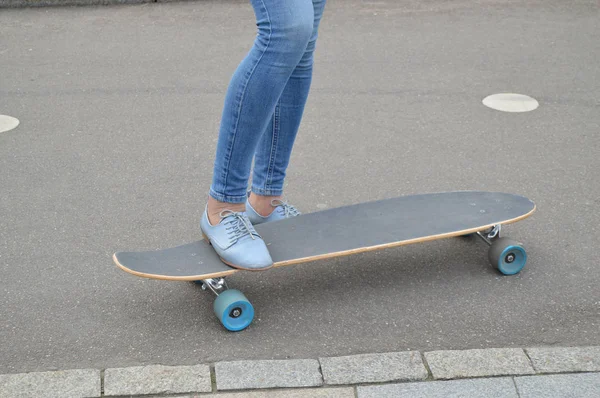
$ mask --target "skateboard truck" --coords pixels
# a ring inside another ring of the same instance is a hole
[[[228,287],[224,277],[220,277],[218,278],[214,278],[201,280],[202,288],[203,291],[209,290],[213,292],[217,296],[224,291],[228,289]]]
[[[492,245],[494,240],[500,238],[501,226],[500,224],[496,225],[495,225],[489,229],[484,231],[480,231],[476,232],[477,236],[479,236],[484,242],[490,246]]]

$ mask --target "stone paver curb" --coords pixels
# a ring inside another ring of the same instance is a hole
[[[526,349],[535,370],[540,373],[582,372],[600,372],[600,346],[593,346],[591,347],[584,347],[532,348]]]
[[[423,380],[428,377],[428,373],[423,363],[420,353],[416,351],[410,352],[402,352],[358,355],[338,357],[320,358],[321,368],[325,384],[336,385],[383,382],[396,381],[410,381]]]
[[[293,389],[262,391],[229,392],[212,395],[208,395],[208,397],[213,396],[216,398],[355,398],[354,388],[350,387],[333,387],[331,388],[314,388],[304,389],[306,388]],[[197,396],[192,396],[176,397],[179,398],[201,398],[207,395],[199,395]],[[173,398],[171,397],[156,397],[159,398]]]
[[[100,370],[92,369],[78,369],[70,370],[0,375],[0,397],[4,398],[21,397],[50,398],[58,397],[65,398],[96,397],[100,397],[101,393],[101,383]]]
[[[347,398],[392,397],[431,398],[453,396],[502,398],[585,397],[600,396],[600,346],[587,347],[503,348],[427,352],[422,355],[417,351],[381,353],[314,359],[225,361],[214,364],[215,373],[211,376],[210,365],[178,366],[155,365],[105,369],[104,373],[97,369],[84,369],[0,375],[0,398],[88,397],[166,397],[194,398],[202,396],[215,396],[221,398]],[[426,365],[437,380],[431,381]]]
[[[562,398],[581,397],[583,398],[600,397],[600,373],[591,373],[587,374],[571,374],[555,375],[535,376],[515,377],[515,382],[520,398]]]
[[[300,360],[274,360],[219,362],[215,364],[215,368],[217,384],[217,390],[229,390],[271,388],[304,387],[308,387],[319,386],[323,384],[322,376],[319,370],[319,364],[317,360],[309,359],[304,359]]]
[[[151,365],[150,366],[106,369],[104,376],[104,396],[111,396],[165,394],[199,392],[212,392],[210,373],[210,369],[208,365],[185,366],[173,366]]]
[[[437,398],[458,397],[481,398],[519,398],[513,382],[511,378],[492,378],[490,379],[472,379],[445,381],[438,381],[430,382],[394,384],[377,386],[358,387],[358,398]]]
[[[528,358],[522,349],[510,348],[495,349],[479,349],[459,351],[434,351],[425,353],[425,358],[435,379],[450,379],[476,377],[481,377],[536,374]]]
[[[37,7],[58,6],[92,6],[105,5],[128,4],[134,4],[164,2],[179,1],[177,0],[0,0],[0,9],[5,8]]]

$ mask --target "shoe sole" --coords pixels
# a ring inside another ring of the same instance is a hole
[[[236,265],[229,262],[225,260],[221,257],[219,256],[222,262],[231,267],[237,269],[246,271],[257,272],[268,270],[274,266],[274,264],[271,265],[267,267],[259,268],[247,268]],[[208,244],[212,246],[212,242],[210,240],[207,235],[202,232],[202,235],[204,239],[208,242]]]

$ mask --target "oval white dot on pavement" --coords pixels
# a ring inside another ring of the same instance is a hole
[[[0,115],[0,133],[4,132],[9,131],[15,128],[20,124],[19,120],[13,117],[5,115]]]
[[[488,107],[499,111],[510,112],[526,112],[535,110],[539,105],[538,101],[533,98],[526,95],[511,93],[501,93],[497,94],[491,95],[483,99],[483,104]]]

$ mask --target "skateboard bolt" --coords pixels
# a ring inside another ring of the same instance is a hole
[[[508,254],[505,259],[506,262],[508,263],[512,263],[515,259],[515,255],[513,254]]]
[[[242,312],[240,308],[235,308],[231,311],[230,316],[233,318],[239,318],[237,317],[241,316]]]

